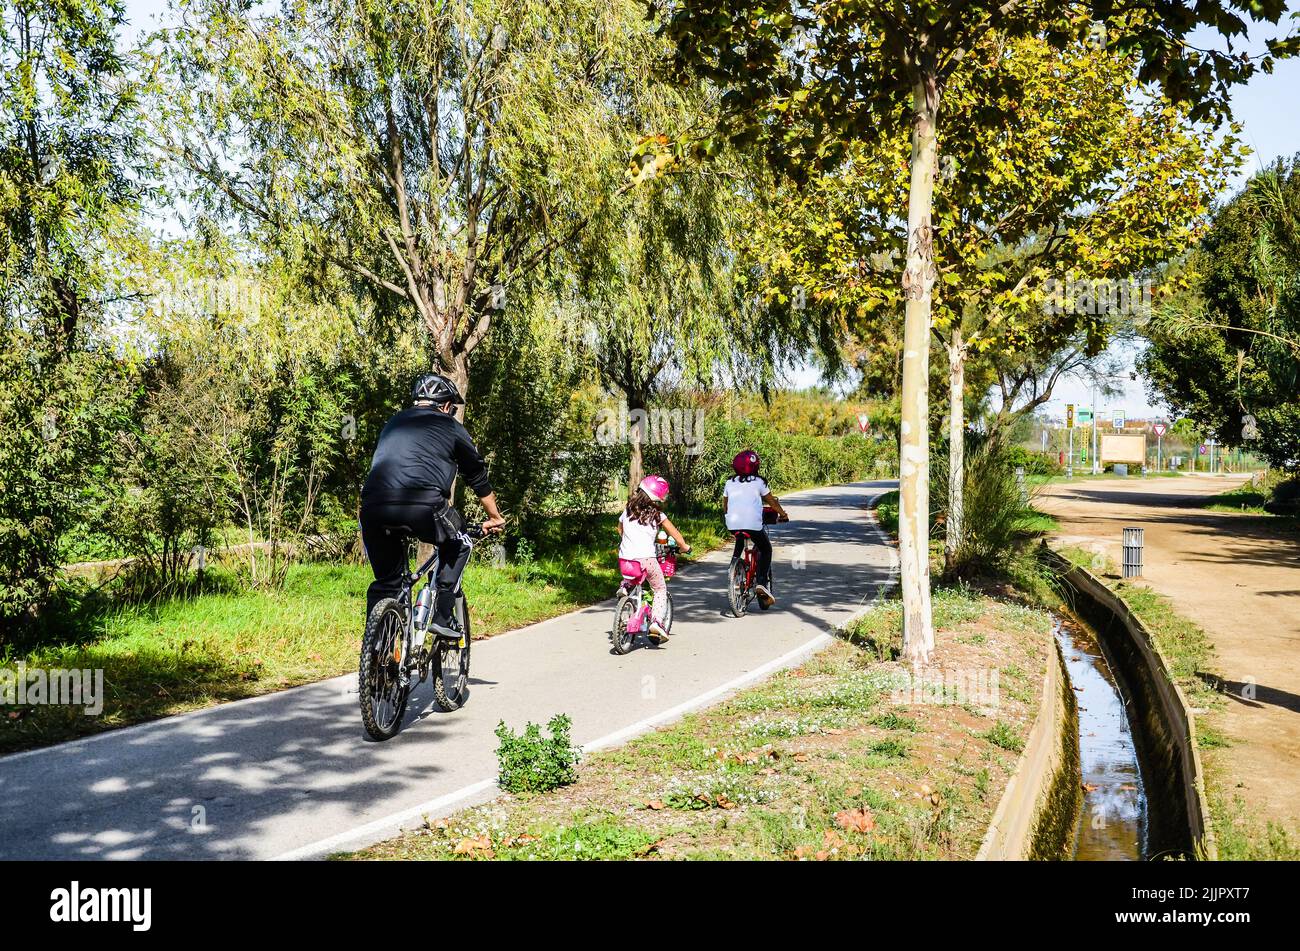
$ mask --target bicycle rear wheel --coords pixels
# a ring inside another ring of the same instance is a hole
[[[469,610],[463,591],[457,598],[454,610],[453,624],[463,633],[458,642],[444,637],[435,637],[434,646],[435,659],[432,671],[436,701],[442,710],[450,712],[460,708],[467,701],[471,637]]]
[[[636,634],[628,631],[628,624],[632,616],[637,611],[638,599],[625,595],[618,600],[614,616],[614,621],[609,635],[612,648],[615,654],[624,655],[632,649]]]
[[[729,574],[728,595],[729,603],[734,616],[738,618],[744,616],[747,610],[748,594],[746,583],[747,567],[744,559],[736,559],[732,561]]]
[[[406,614],[400,603],[391,597],[376,604],[368,617],[359,660],[358,690],[363,723],[368,735],[377,740],[387,740],[399,731],[409,698],[410,681],[402,672]]]

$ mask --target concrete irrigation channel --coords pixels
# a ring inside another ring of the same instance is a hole
[[[1149,631],[1116,595],[1089,573],[1046,548],[1042,556],[1059,576],[1069,609],[1054,615],[1055,662],[1049,661],[1039,712],[1016,770],[998,806],[978,857],[982,859],[1160,860],[1217,858],[1190,709]]]

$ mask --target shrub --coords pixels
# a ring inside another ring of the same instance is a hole
[[[1005,451],[1006,464],[1010,466],[1013,471],[1017,467],[1023,467],[1028,475],[1051,476],[1064,474],[1064,468],[1059,464],[1056,453],[1049,453],[1031,449],[1018,445],[1008,447]]]
[[[509,792],[545,792],[576,781],[580,751],[571,742],[571,719],[560,713],[548,722],[549,737],[543,737],[540,725],[529,722],[521,734],[516,734],[501,720],[495,732],[499,742],[497,753],[500,787]]]
[[[949,570],[956,576],[1004,575],[1016,560],[1019,552],[1019,537],[1036,514],[1027,500],[1023,498],[1006,449],[993,444],[985,444],[966,456],[962,537]],[[933,481],[932,486],[941,496],[946,495],[947,481],[946,474]],[[946,501],[944,497],[939,506],[946,511]]]

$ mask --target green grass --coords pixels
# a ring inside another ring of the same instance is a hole
[[[511,796],[431,822],[423,829],[341,858],[418,860],[617,859],[966,859],[975,855],[1004,782],[1015,766],[1013,728],[986,716],[928,703],[903,703],[892,695],[903,673],[843,639],[803,664],[620,748],[594,753],[581,763],[578,783],[543,794]],[[1034,632],[1014,641],[1017,660],[1026,665],[1046,662],[1047,615],[1038,611],[1038,624],[1006,613],[1021,608],[964,590],[940,597],[944,622],[1000,625],[1011,616],[1010,629]],[[1022,704],[1005,702],[998,715],[1020,722],[1033,716],[1036,700],[1032,692]],[[954,721],[958,716],[979,717],[977,730]]]
[[[1024,749],[1024,740],[1011,725],[999,720],[985,733],[980,735],[986,740],[999,748],[1012,752],[1018,753]]]
[[[291,565],[283,588],[272,591],[245,591],[220,570],[209,571],[205,593],[141,603],[115,603],[101,596],[70,601],[50,617],[39,642],[21,647],[7,644],[2,662],[11,667],[21,660],[29,667],[104,670],[104,710],[101,716],[84,716],[81,707],[39,705],[13,711],[0,730],[0,753],[30,748],[222,702],[265,693],[355,671],[363,626],[365,594],[372,577],[369,565],[304,563]],[[474,635],[481,638],[571,611],[608,597],[618,585],[616,515],[582,523],[553,525],[537,544],[537,554],[499,565],[478,557],[468,567],[463,584],[471,602]],[[675,523],[700,554],[731,540],[716,512],[678,517]]]
[[[1269,514],[1264,507],[1271,498],[1271,493],[1254,487],[1250,482],[1229,491],[1208,497],[1203,504],[1205,508],[1212,511],[1233,512],[1244,512],[1265,515]]]

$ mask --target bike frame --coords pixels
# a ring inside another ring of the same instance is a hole
[[[428,559],[415,570],[407,572],[397,598],[404,611],[406,619],[405,634],[404,657],[411,657],[415,633],[411,596],[416,585],[422,577],[427,577],[426,583],[432,585],[439,560],[438,548],[435,546]],[[473,550],[475,539],[482,536],[471,528],[461,534]],[[418,550],[418,541],[412,539],[410,544]],[[457,594],[461,591],[458,583]]]
[[[750,532],[746,530],[738,533],[744,540],[742,550],[741,559],[746,566],[745,586],[747,590],[753,589],[757,568],[756,546],[752,539]]]

